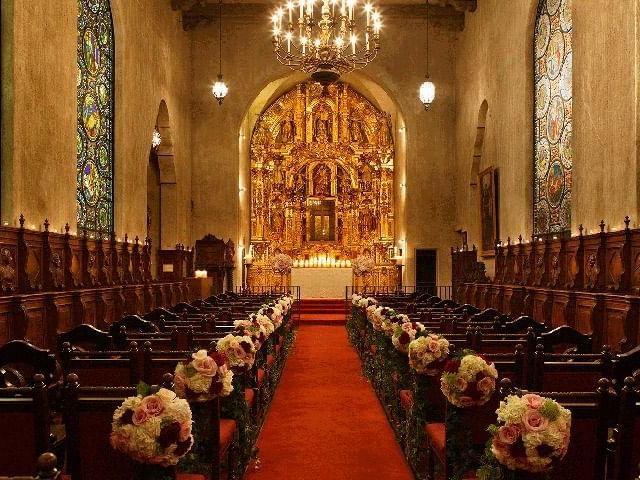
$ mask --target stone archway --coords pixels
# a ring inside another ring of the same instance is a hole
[[[169,114],[166,102],[162,100],[159,106],[155,129],[160,133],[161,142],[157,148],[151,151],[149,160],[147,188],[148,210],[151,209],[151,228],[154,253],[161,249],[173,249],[177,241],[177,194],[176,175],[173,148],[173,142]],[[157,225],[153,225],[154,220]]]

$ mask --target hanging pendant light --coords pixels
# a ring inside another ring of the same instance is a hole
[[[435,98],[436,87],[434,83],[430,81],[429,76],[429,10],[430,8],[427,0],[426,29],[426,70],[425,81],[421,85],[419,91],[419,98],[427,111]]]
[[[223,79],[222,72],[222,0],[219,0],[219,68],[219,72],[217,77],[217,81],[213,84],[212,91],[213,95],[217,100],[219,105],[221,105],[228,92],[228,88]]]

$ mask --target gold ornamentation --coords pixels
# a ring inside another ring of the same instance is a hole
[[[267,266],[275,253],[286,253],[296,260],[324,257],[339,260],[353,259],[362,254],[371,254],[377,266],[371,277],[372,284],[396,286],[395,270],[386,270],[392,263],[387,255],[388,247],[395,245],[393,176],[394,168],[394,149],[390,116],[376,108],[372,103],[345,83],[340,82],[324,87],[314,81],[299,84],[276,100],[260,116],[254,128],[251,143],[251,241],[254,253],[254,262],[249,275],[249,286],[274,285],[278,281]]]

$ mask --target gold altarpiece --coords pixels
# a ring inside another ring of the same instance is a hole
[[[324,88],[319,83],[305,82],[297,85],[279,98],[262,113],[255,126],[251,141],[251,248],[253,262],[247,274],[247,282],[250,287],[279,285],[290,280],[274,272],[271,261],[276,253],[287,253],[297,262],[326,259],[327,264],[341,264],[362,254],[374,258],[376,266],[371,274],[353,279],[354,285],[395,286],[397,282],[397,270],[389,256],[394,247],[394,149],[390,117],[347,84],[339,82]]]

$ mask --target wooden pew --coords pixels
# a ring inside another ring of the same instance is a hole
[[[143,359],[136,342],[131,342],[128,350],[88,351],[74,351],[66,341],[60,354],[64,377],[74,372],[83,378],[84,386],[106,386],[113,387],[135,385],[142,379],[143,369]]]
[[[605,378],[598,380],[597,389],[592,392],[537,392],[517,389],[513,390],[508,380],[503,380],[500,387],[510,394],[522,395],[526,393],[533,393],[556,400],[560,404],[571,411],[572,415],[571,438],[569,448],[565,457],[554,469],[550,476],[551,480],[592,480],[605,479],[607,439],[611,413],[612,399],[610,391],[610,382]]]
[[[57,468],[57,464],[58,460],[55,454],[47,452],[40,455],[37,460],[36,470],[37,474],[34,476],[13,476],[15,477],[0,476],[0,480],[56,480],[61,477],[61,473]]]
[[[27,475],[33,472],[33,460],[41,454],[51,450],[52,446],[50,415],[49,407],[50,399],[58,389],[58,384],[45,385],[45,376],[39,373],[33,377],[32,387],[14,387],[0,388],[0,453],[0,473],[7,475]]]

